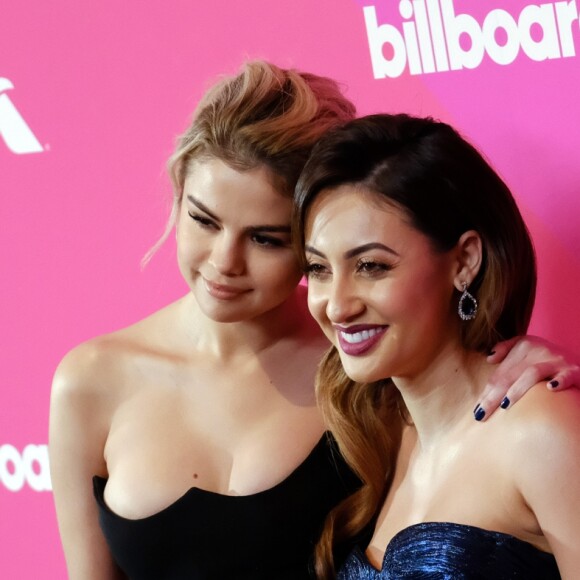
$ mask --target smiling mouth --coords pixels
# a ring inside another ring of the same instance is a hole
[[[364,328],[359,327],[347,329],[337,328],[338,341],[341,349],[345,354],[353,356],[363,355],[374,347],[381,339],[383,335],[388,329],[388,325],[384,326],[376,326]]]
[[[368,330],[364,330],[357,332],[353,333],[349,333],[344,331],[340,331],[340,334],[343,339],[350,344],[358,344],[363,342],[385,331],[386,327],[382,327],[378,328],[372,328]]]
[[[223,300],[230,300],[248,292],[248,290],[230,286],[217,284],[210,281],[206,279],[204,279],[205,286],[208,293],[215,298]]]

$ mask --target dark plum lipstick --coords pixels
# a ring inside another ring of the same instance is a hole
[[[381,339],[388,327],[387,325],[365,325],[361,324],[348,327],[335,326],[341,350],[347,355],[356,356],[360,356],[364,354],[374,347]]]

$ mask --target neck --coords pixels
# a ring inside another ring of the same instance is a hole
[[[416,430],[421,448],[427,449],[436,445],[447,435],[462,425],[473,420],[472,410],[479,400],[492,369],[481,354],[467,351],[456,345],[449,345],[438,353],[433,361],[418,374],[411,377],[393,377],[393,381],[400,391]]]
[[[185,330],[197,351],[204,351],[225,361],[250,356],[255,356],[284,340],[293,340],[321,335],[321,333],[307,311],[305,288],[299,287],[285,302],[253,319],[230,322],[220,322],[207,317],[200,309],[192,294],[187,295],[182,301],[183,321],[186,326]]]

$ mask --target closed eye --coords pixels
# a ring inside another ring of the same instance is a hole
[[[188,212],[188,214],[195,223],[201,227],[210,229],[217,228],[217,225],[214,221],[207,217],[196,213]]]
[[[262,234],[255,233],[251,235],[251,240],[257,245],[266,248],[272,247],[273,248],[285,247],[289,244],[286,241],[276,237]]]

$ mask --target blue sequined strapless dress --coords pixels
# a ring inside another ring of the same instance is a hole
[[[338,573],[338,580],[476,580],[506,580],[510,579],[541,580],[559,579],[560,575],[554,557],[550,554],[540,551],[532,545],[510,535],[461,524],[434,522],[428,522],[410,526],[397,533],[388,545],[384,556],[382,569],[378,571],[369,562],[363,550],[358,547],[353,550]]]

